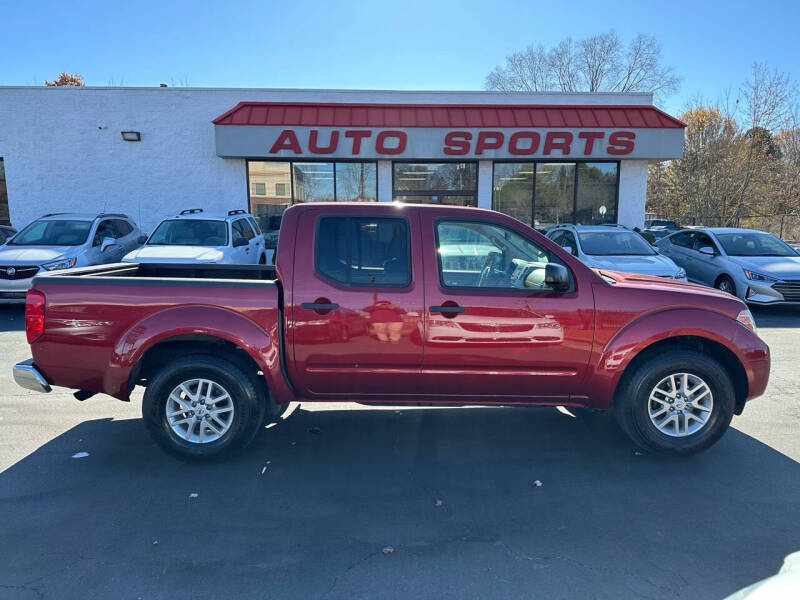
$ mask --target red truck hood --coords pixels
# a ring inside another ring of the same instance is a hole
[[[632,273],[627,273],[602,269],[592,269],[598,273],[614,280],[618,286],[631,288],[686,292],[690,294],[704,296],[733,301],[745,308],[744,302],[732,295],[714,288],[669,278]]]

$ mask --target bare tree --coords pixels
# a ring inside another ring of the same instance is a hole
[[[635,92],[639,91],[652,92],[658,101],[676,91],[680,81],[671,68],[663,63],[661,47],[655,37],[639,34],[626,46],[614,30],[575,41],[568,37],[547,51],[542,45],[530,46],[523,51],[514,53],[508,56],[504,65],[495,67],[485,79],[486,89],[505,91],[586,91]]]

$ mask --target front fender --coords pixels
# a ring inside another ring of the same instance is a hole
[[[104,389],[106,393],[127,401],[129,394],[129,376],[146,351],[161,341],[181,335],[203,335],[223,339],[240,347],[249,354],[263,372],[270,390],[280,391],[281,384],[277,313],[269,324],[257,324],[243,316],[225,308],[192,305],[167,309],[151,315],[134,324],[120,336],[113,349],[104,377]]]
[[[592,391],[589,395],[594,406],[608,408],[612,403],[615,391],[622,375],[635,357],[653,344],[673,338],[688,336],[705,339],[718,343],[732,352],[744,368],[749,384],[748,397],[758,396],[766,385],[762,361],[766,361],[768,373],[769,349],[759,337],[729,316],[714,311],[699,309],[667,309],[645,315],[633,321],[618,331],[599,352],[587,381],[586,389]]]

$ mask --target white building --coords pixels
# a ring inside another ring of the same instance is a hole
[[[599,94],[241,89],[0,87],[0,189],[2,205],[7,195],[8,219],[18,229],[45,212],[127,212],[148,232],[163,218],[189,207],[216,211],[244,207],[258,216],[265,231],[276,230],[283,210],[293,202],[331,200],[391,201],[457,204],[496,208],[540,229],[557,222],[617,222],[630,226],[643,225],[648,161],[680,157],[685,125],[654,107],[650,94]]]

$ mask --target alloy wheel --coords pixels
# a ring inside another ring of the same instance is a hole
[[[230,394],[218,383],[209,379],[193,378],[177,385],[169,395],[166,404],[166,415],[168,423],[175,434],[186,441],[199,444],[211,443],[220,439],[228,432],[233,422],[234,414],[234,406]]]
[[[695,434],[707,424],[713,410],[713,396],[710,388],[704,380],[696,375],[684,372],[671,374],[661,379],[651,391],[648,401],[648,412],[651,422],[660,432],[672,437],[684,437]]]

